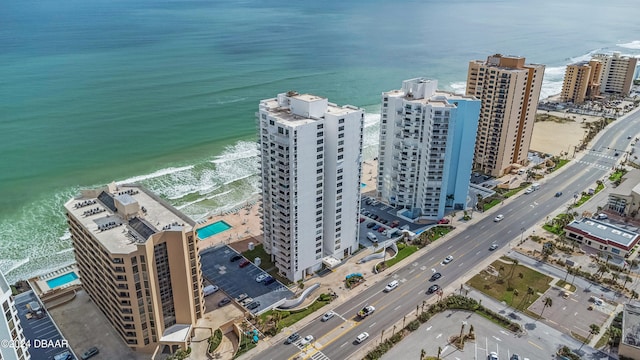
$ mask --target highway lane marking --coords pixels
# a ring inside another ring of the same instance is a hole
[[[431,258],[427,260],[430,261],[434,260],[434,257],[431,257]]]
[[[341,348],[347,345],[349,342],[346,342],[340,346]]]
[[[480,228],[480,229],[484,229],[486,225],[483,224]]]
[[[480,254],[482,251],[481,252],[480,250],[476,252],[476,255]]]
[[[501,333],[508,336],[509,334],[503,330],[501,330],[500,333]]]
[[[457,266],[459,267],[463,266],[463,263],[461,263]]]
[[[507,234],[510,234],[512,230],[508,230],[510,231],[507,231]]]
[[[361,325],[361,323],[357,323],[353,322],[351,327],[347,328],[343,331],[336,337],[330,340],[321,347],[321,349],[325,347],[326,347],[339,339],[345,334],[355,328]],[[326,337],[329,333],[325,334],[327,335],[322,336],[319,340]],[[330,333],[334,331],[335,329],[330,332]],[[294,357],[292,355],[292,357],[290,359]]]
[[[394,311],[396,311],[402,307],[402,305],[398,305],[395,309],[394,307]]]
[[[529,341],[527,342],[533,346],[537,347],[538,349],[543,350],[543,348],[535,343],[531,341]]]
[[[370,324],[369,328],[373,327],[376,323],[377,322],[372,322],[374,323]]]
[[[447,248],[448,250],[452,248],[454,246],[452,245]]]
[[[499,338],[495,336],[492,336],[494,339],[501,342],[502,340]]]
[[[532,204],[529,205],[531,206],[529,207],[534,208],[534,205]]]
[[[431,326],[430,326],[426,328],[426,331],[428,331],[433,327]]]
[[[437,335],[436,338],[437,339],[441,337],[442,335],[442,333],[441,333]],[[444,348],[443,351],[444,353]]]
[[[409,275],[410,274],[416,271],[414,270],[416,269],[413,269],[409,271]]]
[[[468,235],[463,238],[466,239],[467,239],[471,236],[469,235]]]

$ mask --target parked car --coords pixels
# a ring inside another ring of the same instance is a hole
[[[314,339],[313,335],[307,335],[300,341],[300,345],[307,345],[313,342],[314,340]]]
[[[300,338],[300,337],[299,333],[295,332],[294,332],[285,340],[285,344],[290,344],[294,342]]]
[[[330,319],[335,316],[335,313],[333,311],[329,311],[323,315],[321,319],[321,321],[325,322],[329,320]]]
[[[450,222],[450,220],[445,218],[441,219],[436,223],[441,224],[449,224]]]
[[[230,303],[231,301],[231,299],[227,297],[225,297],[218,302],[218,307],[221,307],[226,305]]]
[[[263,281],[264,285],[269,285],[276,281],[274,277],[269,276]]]
[[[63,352],[58,354],[54,356],[53,360],[70,360],[74,359],[73,355],[69,352],[71,351],[65,351]]]
[[[492,244],[489,248],[490,251],[492,251],[498,248],[498,245],[496,244]]]
[[[440,279],[442,276],[442,274],[438,272],[435,273],[431,276],[430,281],[434,281]]]
[[[593,218],[599,220],[603,220],[608,219],[608,216],[606,214],[602,213],[598,214],[597,214],[593,216]]]
[[[241,302],[245,299],[249,297],[248,296],[246,293],[243,293],[239,295],[236,299],[236,301]]]
[[[525,194],[529,194],[535,191],[534,190],[532,187],[530,187],[525,190]]]
[[[522,357],[517,354],[513,354],[510,358],[510,360],[523,360]]]
[[[215,285],[208,285],[203,288],[203,294],[205,297],[210,295],[218,291],[219,289],[219,287]]]
[[[399,283],[399,281],[397,280],[393,280],[386,286],[384,290],[385,292],[389,292],[393,290],[398,287]]]
[[[367,332],[363,332],[357,336],[356,341],[357,343],[361,343],[366,340],[369,336],[369,334]]]
[[[366,226],[368,228],[372,228],[377,225],[373,222],[369,222]]]
[[[394,228],[399,226],[400,222],[398,220],[394,220],[391,224],[391,227]]]
[[[430,286],[427,291],[427,294],[431,294],[436,292],[441,289],[440,288],[439,285],[435,284],[431,286]]]
[[[239,267],[242,268],[243,268],[249,265],[250,263],[250,261],[246,259],[244,259],[239,263]]]
[[[259,283],[263,281],[267,278],[269,277],[269,275],[265,273],[260,273],[255,279],[255,281]]]
[[[447,264],[451,262],[453,260],[453,256],[451,255],[447,256],[443,261],[443,264]]]
[[[377,231],[380,227],[380,225],[376,224],[372,227],[372,230],[376,230]]]
[[[559,197],[562,196],[563,193],[561,192],[556,192],[555,195],[555,197]]]
[[[379,227],[377,231],[380,233],[381,233],[386,230],[385,228],[381,226],[382,227]]]
[[[258,301],[254,301],[246,305],[247,309],[252,310],[253,310],[259,307],[260,306],[260,302]]]
[[[357,314],[360,318],[364,318],[374,313],[375,311],[375,307],[370,305],[368,306],[366,306],[357,313]]]
[[[504,215],[500,214],[498,215],[494,218],[494,222],[499,222],[503,220],[504,219]]]
[[[360,223],[362,223],[366,220],[365,219],[364,217],[360,217],[359,220]]]
[[[242,256],[238,254],[235,254],[230,257],[230,262],[234,262],[238,260],[242,259]]]
[[[81,359],[84,360],[86,360],[98,354],[99,353],[99,349],[96,347],[91,347],[85,352],[81,355]]]
[[[241,301],[240,302],[242,306],[245,306],[249,304],[254,301],[254,299],[250,297],[248,297],[246,298]]]

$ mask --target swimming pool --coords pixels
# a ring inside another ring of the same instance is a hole
[[[197,236],[202,240],[225,231],[231,228],[231,226],[222,220],[213,223],[196,230]]]
[[[49,287],[49,288],[54,289],[78,279],[78,275],[74,272],[70,272],[70,273],[65,274],[52,279],[46,281],[46,282]]]
[[[365,183],[361,183],[360,186],[362,188],[366,187],[366,184]]]

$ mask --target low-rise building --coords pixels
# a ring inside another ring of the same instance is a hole
[[[574,221],[564,227],[566,237],[578,243],[595,249],[604,253],[609,253],[618,256],[627,256],[637,243],[640,237],[637,233],[615,226],[611,224],[588,218]]]
[[[624,217],[634,218],[634,219],[638,217],[640,208],[640,169],[633,169],[623,176],[618,186],[612,189],[609,195],[607,206],[608,210]]]
[[[621,341],[620,342],[618,351],[618,355],[633,359],[640,359],[640,306],[633,304],[625,304],[623,309]]]

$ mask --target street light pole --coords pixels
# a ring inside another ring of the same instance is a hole
[[[521,238],[520,243],[524,242],[523,241],[523,236],[525,229],[523,226],[520,230],[521,230]]]

